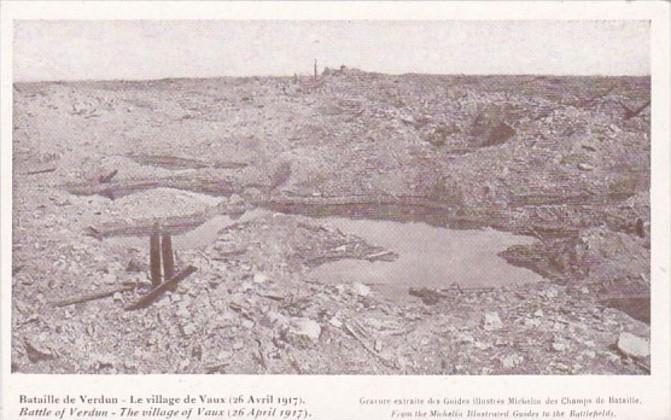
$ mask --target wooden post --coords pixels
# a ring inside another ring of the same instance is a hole
[[[150,238],[150,269],[151,275],[152,287],[156,287],[161,284],[161,260],[160,237],[160,227],[157,221],[153,227],[153,229]]]
[[[317,61],[315,58],[314,63],[314,79],[316,82],[317,78]]]
[[[163,263],[163,273],[164,279],[170,279],[174,274],[174,260],[172,247],[171,236],[170,234],[166,234],[162,234],[161,244]]]

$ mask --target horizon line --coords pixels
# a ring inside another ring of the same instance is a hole
[[[304,78],[306,77],[313,78],[313,75],[304,73],[300,74],[296,73],[294,74],[261,74],[239,75],[199,76],[170,76],[151,78],[143,78],[135,79],[129,78],[75,79],[35,79],[13,80],[11,84],[24,83],[66,83],[89,82],[150,82],[180,80],[202,80],[225,79],[264,78],[292,78],[296,75]],[[419,72],[387,73],[372,71],[365,71],[353,68],[347,68],[357,70],[364,74],[370,74],[399,77],[416,75],[421,76],[461,76],[484,77],[502,76],[515,77],[571,77],[587,77],[616,78],[629,77],[650,78],[652,74],[609,74],[587,73],[577,73],[573,74],[565,73],[423,73]],[[319,74],[319,76],[328,77],[328,75]]]

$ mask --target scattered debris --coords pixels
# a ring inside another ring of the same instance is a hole
[[[162,372],[270,374],[640,374],[649,372],[649,359],[624,356],[614,343],[621,331],[648,338],[650,279],[638,276],[649,271],[649,180],[650,142],[649,115],[645,110],[628,120],[617,100],[636,110],[650,98],[650,78],[382,75],[348,69],[311,77],[230,79],[24,84],[15,93],[14,167],[17,175],[36,169],[34,161],[53,164],[63,156],[68,162],[46,176],[25,176],[14,187],[14,265],[30,262],[12,280],[12,370],[23,373],[155,373]],[[371,292],[355,298],[350,284],[369,280],[348,277],[339,287],[309,276],[317,264],[344,258],[385,261],[401,257],[329,226],[320,216],[385,219],[471,229],[492,228],[540,239],[501,255],[546,277],[548,281],[530,285],[475,289],[455,286],[429,290],[416,283],[411,293],[432,306],[405,296],[389,296],[384,287],[366,283]],[[139,316],[112,308],[145,298],[151,265],[147,246],[128,249],[117,236],[150,237],[155,222],[160,223],[159,251],[165,283],[154,288],[153,306]],[[48,310],[49,291],[98,292],[102,273],[115,285],[127,276],[139,285],[134,292],[117,292],[115,303]],[[222,214],[232,219],[257,206],[277,212],[240,219],[220,230],[207,232],[214,242],[174,253],[173,269],[166,268],[167,235],[181,235]],[[162,288],[189,263],[202,273],[164,293]],[[310,335],[285,334],[293,319],[310,319]],[[56,118],[66,130],[55,144],[48,136]],[[99,167],[124,171],[100,183]],[[21,337],[31,337],[41,355],[30,354]],[[106,124],[89,124],[84,118],[98,115]],[[82,127],[82,133],[67,133],[67,127]],[[93,140],[115,138],[114,145]],[[486,324],[483,314],[497,314]]]

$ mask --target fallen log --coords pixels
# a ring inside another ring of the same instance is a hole
[[[115,221],[87,227],[87,234],[101,240],[108,237],[125,236],[146,236],[151,234],[154,222],[158,221],[161,226],[162,233],[168,235],[177,235],[185,233],[194,229],[206,222],[217,215],[240,215],[252,207],[243,203],[234,205],[223,204],[212,207],[204,211],[184,216],[175,216],[160,218],[145,218],[130,222],[126,221]]]
[[[284,197],[271,197],[259,203],[259,204],[273,208],[283,208],[297,206],[374,206],[386,205],[395,206],[406,206],[419,207],[438,210],[450,210],[455,208],[455,203],[451,203],[429,199],[421,196],[395,196],[389,195],[355,196],[326,196],[312,197],[306,196]]]
[[[143,308],[148,306],[166,291],[176,287],[177,283],[183,280],[193,273],[197,271],[196,267],[192,266],[189,266],[166,281],[155,287],[137,301],[124,309],[128,311]]]
[[[117,288],[98,292],[90,294],[58,301],[52,303],[52,305],[58,307],[62,307],[74,304],[87,302],[89,301],[96,300],[112,296],[116,293],[134,290],[135,286],[134,284]]]
[[[208,177],[179,176],[181,177],[170,177],[147,179],[132,179],[112,181],[105,183],[95,182],[75,183],[67,184],[62,186],[65,190],[75,195],[98,195],[113,199],[139,192],[157,188],[170,188],[206,194],[216,196],[228,196],[234,193],[240,192],[241,186],[234,186],[229,180]]]
[[[25,175],[34,175],[39,174],[48,173],[56,171],[57,167],[55,166],[45,166],[47,167],[43,167],[30,170],[22,173]]]
[[[220,363],[206,366],[205,369],[206,373],[208,374],[221,373],[225,373],[223,369],[231,363],[227,362],[222,362],[224,363]]]
[[[171,170],[197,169],[201,169],[210,167],[220,169],[236,169],[245,167],[249,164],[243,162],[225,161],[221,161],[209,162],[201,160],[167,155],[156,155],[134,154],[130,154],[125,156],[138,163],[146,165],[156,166]]]
[[[396,252],[384,250],[386,251],[377,252],[377,253],[370,254],[364,257],[364,259],[370,262],[383,261],[388,262],[395,261],[399,256]]]

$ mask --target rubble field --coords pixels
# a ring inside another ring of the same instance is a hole
[[[313,76],[117,81],[14,83],[13,93],[12,371],[21,373],[402,374],[650,374],[650,78],[611,77],[384,75],[344,67]],[[330,225],[318,215],[417,222],[454,229],[494,229],[534,238],[528,244],[511,246],[498,255],[510,263],[536,272],[544,281],[485,288],[449,287],[434,289],[408,282],[408,298],[396,301],[357,278],[336,285],[324,282],[310,274],[325,263],[347,259],[393,262],[397,253]],[[176,271],[192,266],[197,271],[164,290],[144,308],[126,310],[152,289],[149,241],[155,223],[173,237]],[[191,231],[209,239],[186,247],[179,239]],[[222,215],[228,223],[214,228],[208,222]]]

